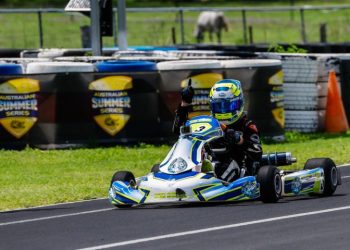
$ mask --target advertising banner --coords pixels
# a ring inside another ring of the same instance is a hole
[[[187,86],[190,79],[195,92],[192,110],[189,117],[210,113],[208,96],[210,88],[218,81],[225,78],[234,78],[242,81],[244,92],[246,109],[250,118],[256,121],[263,135],[283,135],[284,117],[283,98],[281,68],[271,66],[246,69],[222,69],[218,68],[208,69],[184,69],[141,72],[92,72],[88,73],[80,72],[69,72],[7,76],[0,76],[0,148],[23,148],[27,145],[45,149],[84,146],[111,145],[130,143],[168,141],[176,136],[172,132],[174,113],[181,100],[181,89]]]
[[[159,141],[160,137],[159,128],[160,124],[158,108],[158,103],[159,95],[157,90],[158,78],[158,74],[155,70],[154,72],[136,72],[114,73],[94,73],[94,80],[88,84],[90,100],[89,106],[91,109],[91,119],[93,119],[95,140],[101,143],[130,143],[146,141]]]
[[[126,76],[107,76],[91,82],[88,89],[93,91],[91,100],[92,104],[92,111],[95,122],[107,133],[112,136],[114,136],[124,128],[130,118],[131,108],[130,94],[129,91],[133,88],[132,77]]]
[[[10,79],[0,84],[0,123],[4,129],[17,139],[23,137],[33,126],[37,122],[38,112],[38,104],[36,94],[40,89],[38,80],[27,78],[19,78],[17,79]]]
[[[28,145],[32,145],[38,143],[46,145],[54,143],[55,133],[54,125],[55,119],[55,90],[53,85],[52,87],[53,79],[51,75],[22,75],[9,77],[1,76],[0,81],[0,148],[22,148]]]
[[[39,74],[8,78],[2,76],[0,87],[0,148],[23,148],[28,145],[45,149],[109,144],[132,143],[146,141],[151,142],[160,140],[158,103],[159,95],[157,91],[158,77],[157,72],[145,72],[121,73],[117,75],[110,73],[71,73]]]

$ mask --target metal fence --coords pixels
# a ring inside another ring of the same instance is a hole
[[[348,24],[350,20],[350,5],[339,5],[335,6],[302,6],[280,7],[244,7],[238,8],[234,7],[216,8],[181,7],[175,8],[127,8],[128,45],[168,45],[173,43],[180,44],[189,44],[195,42],[192,33],[196,23],[198,12],[209,10],[223,11],[231,27],[230,31],[223,36],[223,43],[228,44],[273,43],[281,42],[294,43],[318,42],[321,36],[318,32],[323,29],[323,38],[333,42],[345,42],[350,41],[350,28]],[[50,8],[46,9],[0,9],[0,21],[4,24],[0,30],[0,48],[42,48],[57,47],[74,48],[81,47],[81,34],[80,27],[91,24],[89,18],[78,13],[66,12],[62,9]],[[114,32],[114,36],[103,40],[105,46],[117,46],[117,32]],[[325,38],[325,29],[328,33]]]

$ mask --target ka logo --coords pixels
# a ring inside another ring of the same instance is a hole
[[[191,118],[200,115],[210,115],[209,98],[208,98],[210,91],[211,87],[218,81],[223,79],[223,75],[218,73],[205,73],[191,76],[191,85],[194,90],[193,105],[192,107],[193,111],[189,113],[189,118]],[[189,77],[181,82],[181,87],[183,88],[187,86],[189,81]]]
[[[37,122],[37,117],[38,105],[35,92],[36,94],[40,89],[38,80],[31,79],[27,78],[21,78],[17,79],[13,79],[6,82],[0,84],[0,124],[12,135],[18,139],[27,133],[33,126]]]
[[[93,91],[92,102],[92,109],[95,122],[107,133],[112,136],[116,135],[119,132],[125,127],[130,118],[131,103],[128,91],[132,89],[132,78],[128,76],[109,76],[97,80],[89,84],[89,89]]]

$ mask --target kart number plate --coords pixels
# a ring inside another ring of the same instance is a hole
[[[212,128],[211,124],[207,123],[194,123],[196,124],[191,124],[191,129],[193,132],[194,133],[203,133],[211,129]]]

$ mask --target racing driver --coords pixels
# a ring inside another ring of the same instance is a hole
[[[210,91],[209,98],[209,102],[211,111],[211,115],[219,121],[224,131],[224,137],[213,140],[209,144],[211,150],[211,154],[215,163],[214,168],[214,173],[216,177],[228,182],[232,182],[238,178],[247,175],[255,175],[258,170],[262,155],[262,149],[258,131],[255,123],[247,118],[247,114],[243,111],[244,107],[244,102],[243,93],[240,81],[232,79],[225,79],[216,82]],[[188,86],[181,91],[182,100],[175,113],[175,117],[173,127],[173,132],[179,134],[180,128],[188,119],[188,115],[191,110],[194,91],[189,81]]]

